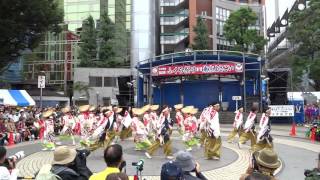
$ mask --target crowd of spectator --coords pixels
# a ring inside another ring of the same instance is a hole
[[[320,118],[320,112],[319,105],[317,104],[307,104],[307,106],[306,104],[304,108],[305,114],[305,123],[307,124],[311,124],[315,121],[318,121]]]

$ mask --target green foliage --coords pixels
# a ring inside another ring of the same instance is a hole
[[[101,25],[99,34],[100,44],[99,58],[100,64],[104,64],[106,65],[108,61],[111,61],[115,55],[115,54],[112,41],[110,41],[114,38],[115,34],[115,28],[114,24],[110,19],[107,14],[108,13],[104,13],[101,18]]]
[[[242,51],[247,52],[249,51],[257,53],[261,53],[265,44],[266,44],[266,41],[263,36],[259,35],[259,32],[255,29],[250,28],[255,25],[258,18],[255,12],[249,7],[241,7],[240,9],[231,13],[224,26],[224,35],[229,42],[234,43],[235,43],[234,50]]]
[[[83,82],[78,81],[76,82],[75,82],[73,86],[73,90],[79,92],[81,95],[81,93],[85,93],[87,98],[89,98],[89,90],[93,89],[87,85],[87,84]]]
[[[82,67],[94,67],[97,54],[97,41],[96,43],[97,33],[95,27],[95,23],[92,16],[89,16],[88,18],[83,21],[81,35],[81,40],[79,56],[80,58],[80,62],[79,66]]]
[[[209,39],[208,29],[205,20],[201,17],[199,16],[197,19],[197,24],[194,28],[193,31],[194,31],[196,35],[194,39],[194,44],[192,46],[193,49],[196,50],[205,50],[209,49],[209,42],[208,37]]]
[[[2,69],[16,59],[20,55],[22,51],[29,48],[32,49],[38,45],[40,40],[45,32],[49,31],[56,32],[60,32],[59,23],[63,22],[63,10],[59,8],[57,3],[53,0],[0,0],[0,35],[0,69]]]
[[[309,0],[309,7],[302,11],[295,11],[290,15],[289,22],[291,23],[288,29],[288,39],[294,44],[300,44],[298,49],[297,54],[303,56],[308,56],[312,59],[314,58],[315,54],[320,48],[320,2],[317,0]]]
[[[309,0],[309,7],[302,11],[297,10],[292,13],[289,18],[290,25],[288,28],[288,38],[291,43],[296,45],[297,48],[294,52],[294,56],[290,57],[291,62],[291,66],[293,71],[293,77],[294,83],[299,83],[301,82],[300,78],[302,74],[302,72],[306,67],[310,67],[310,78],[314,80],[315,84],[314,86],[315,90],[320,90],[320,59],[319,55],[320,45],[320,2],[317,0]]]

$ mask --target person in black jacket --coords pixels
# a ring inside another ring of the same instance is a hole
[[[191,154],[191,153],[183,151],[179,151],[176,156],[176,158],[174,162],[177,165],[181,168],[183,172],[184,180],[207,180],[207,179],[200,171],[200,165],[196,162],[194,160]],[[193,175],[194,173],[195,175],[195,176]]]
[[[72,167],[74,167],[76,162],[75,161],[77,156],[77,152],[75,149],[69,148],[66,146],[60,146],[55,149],[54,154],[54,158],[52,168],[52,173],[58,176],[63,180],[86,180],[89,178],[85,176],[80,172],[79,172]]]

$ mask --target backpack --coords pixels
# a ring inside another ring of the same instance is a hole
[[[42,166],[35,178],[35,180],[61,180],[61,178],[57,175],[56,175],[51,171],[52,167],[52,165],[50,164],[46,164]]]
[[[183,180],[183,178],[184,178],[182,169],[177,165],[173,162],[171,161],[162,165],[161,172],[161,180],[169,180],[167,179],[174,180]]]

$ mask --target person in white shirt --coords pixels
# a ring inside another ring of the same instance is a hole
[[[242,128],[243,122],[243,109],[242,107],[240,108],[236,111],[235,112],[236,115],[235,116],[233,125],[233,129],[229,135],[228,138],[228,143],[232,143],[233,142],[236,135],[237,133],[239,137],[240,137],[243,130]]]
[[[9,165],[12,169],[11,171],[7,170],[9,169],[3,165],[6,159],[6,155],[7,151],[4,146],[0,146],[0,179],[3,180],[17,180],[17,176],[19,171],[17,170],[19,169],[15,169],[15,159],[9,161]]]
[[[244,131],[241,135],[239,139],[239,143],[238,144],[239,148],[241,148],[243,143],[244,145],[249,139],[251,142],[251,149],[256,143],[256,137],[255,126],[255,122],[257,114],[257,107],[253,106],[251,109],[251,110],[244,125]]]
[[[222,143],[220,133],[219,113],[218,113],[220,109],[220,105],[218,104],[214,104],[212,109],[211,110],[210,115],[210,119],[208,119],[208,121],[206,125],[206,131],[208,135],[207,136],[205,146],[205,155],[206,159],[212,159],[219,160],[221,155],[221,149]]]
[[[270,124],[269,117],[271,113],[271,109],[266,109],[264,113],[263,113],[259,123],[259,127],[260,129],[257,138],[257,143],[254,145],[253,150],[254,151],[259,151],[265,148],[273,148],[273,144],[271,135],[270,134],[271,129]]]

